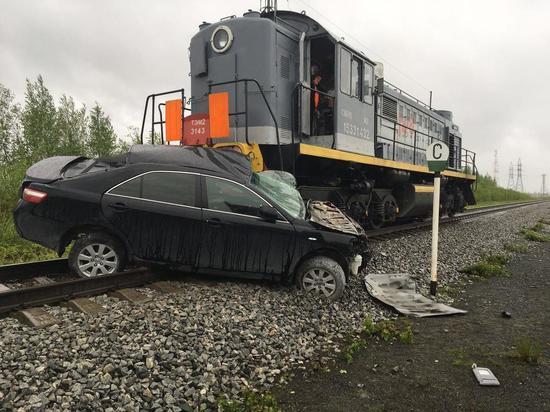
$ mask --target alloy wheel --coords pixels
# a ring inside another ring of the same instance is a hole
[[[117,268],[119,262],[119,258],[113,248],[108,245],[100,243],[95,243],[87,246],[80,251],[77,260],[78,269],[85,277],[92,277],[110,274],[114,273]]]

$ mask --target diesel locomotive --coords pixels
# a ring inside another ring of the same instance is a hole
[[[433,195],[433,175],[427,168],[426,149],[431,142],[442,141],[449,146],[449,165],[442,175],[441,213],[452,215],[475,203],[472,187],[476,179],[475,154],[463,147],[461,132],[450,111],[436,110],[385,80],[382,66],[326,29],[305,13],[278,10],[269,3],[260,11],[248,11],[240,17],[230,16],[213,23],[203,22],[191,40],[189,48],[191,91],[180,89],[148,96],[142,124],[142,137],[158,143],[197,144],[241,151],[251,159],[253,170],[276,169],[291,172],[304,199],[327,200],[344,210],[366,227],[377,228],[389,223],[422,218],[430,214]],[[218,116],[213,110],[215,97],[222,97],[221,111],[227,116],[227,130],[220,134]]]

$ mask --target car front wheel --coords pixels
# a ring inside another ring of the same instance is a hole
[[[108,235],[101,233],[92,233],[81,236],[77,239],[69,255],[69,265],[73,272],[79,276],[85,278],[94,277],[111,274],[122,271],[126,263],[126,255],[123,246],[115,239]]]
[[[325,256],[317,256],[305,261],[299,268],[297,272],[296,281],[298,288],[303,290],[307,293],[316,294],[332,300],[337,300],[343,295],[346,284],[344,270],[337,261]]]

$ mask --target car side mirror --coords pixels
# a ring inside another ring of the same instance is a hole
[[[259,214],[261,218],[265,220],[270,222],[274,222],[279,218],[279,214],[277,210],[273,207],[265,205],[262,205],[259,209]]]

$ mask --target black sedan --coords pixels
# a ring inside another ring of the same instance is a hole
[[[341,297],[350,274],[356,274],[361,263],[360,252],[365,242],[365,235],[353,221],[330,205],[311,203],[308,213],[301,197],[293,185],[293,176],[285,172],[269,171],[254,174],[246,157],[231,150],[136,145],[120,159],[101,160],[82,157],[62,156],[45,159],[30,167],[21,188],[21,199],[14,213],[17,230],[21,236],[61,253],[74,240],[68,259],[71,269],[80,276],[90,277],[119,272],[130,262],[167,265],[176,269],[195,273],[216,274],[296,282],[300,288],[334,299]]]

